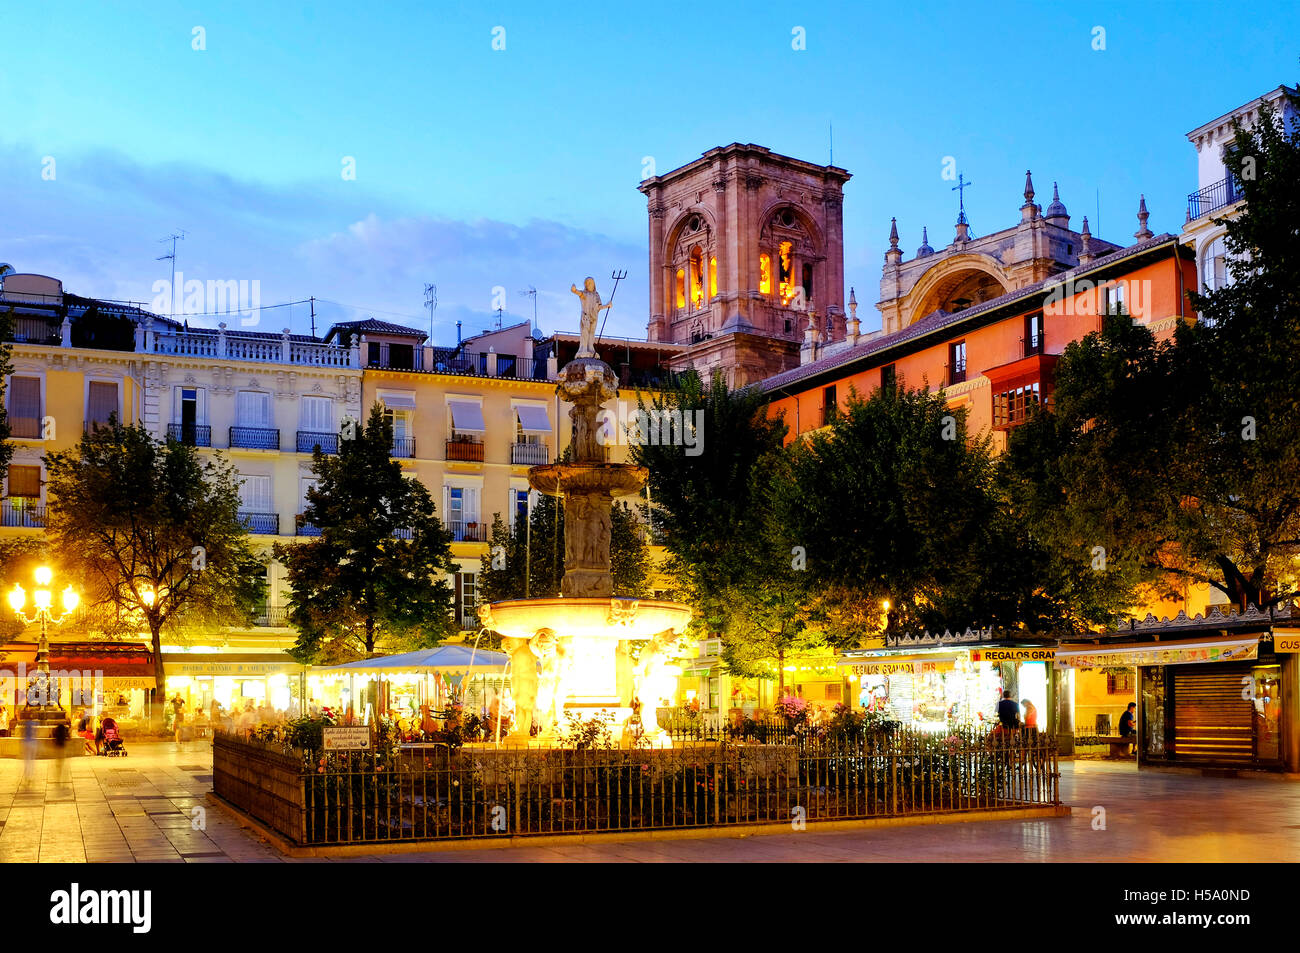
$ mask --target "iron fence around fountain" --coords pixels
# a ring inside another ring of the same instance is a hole
[[[805,738],[801,744],[688,743],[669,749],[565,749],[424,746],[387,752],[303,752],[220,733],[214,739],[214,793],[302,846],[492,838],[766,825],[998,811],[1060,805],[1055,740],[1036,732],[927,736],[897,731],[867,733],[855,738]]]

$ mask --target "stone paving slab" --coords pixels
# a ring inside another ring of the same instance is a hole
[[[21,761],[0,759],[0,862],[89,863],[121,862],[170,863],[283,862],[302,863],[454,863],[535,862],[664,863],[806,862],[1293,861],[1300,857],[1300,783],[1144,772],[1127,763],[1083,761],[1062,763],[1062,799],[1074,808],[1071,818],[1006,820],[854,830],[786,832],[759,835],[518,846],[494,849],[446,849],[349,857],[287,858],[204,799],[211,788],[211,748],[206,740],[183,744],[134,742],[129,760],[88,757],[64,763],[36,762],[29,778]],[[203,808],[205,829],[194,830],[193,808]]]

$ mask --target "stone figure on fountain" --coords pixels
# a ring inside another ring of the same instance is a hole
[[[580,291],[575,285],[571,285],[571,292],[579,296],[581,300],[580,333],[579,347],[576,356],[578,358],[598,358],[595,348],[595,336],[599,313],[603,310],[608,310],[611,304],[603,304],[597,291],[594,278],[588,276],[584,282],[584,289]]]

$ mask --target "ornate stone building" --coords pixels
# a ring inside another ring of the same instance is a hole
[[[964,213],[959,216],[953,243],[937,250],[930,247],[926,230],[916,256],[906,261],[900,246],[896,220],[892,220],[877,306],[881,313],[883,334],[896,332],[935,312],[955,313],[1035,283],[1118,249],[1118,245],[1091,236],[1086,217],[1079,232],[1070,229],[1070,217],[1053,184],[1053,199],[1045,211],[1036,203],[1031,174],[1027,172],[1018,225],[981,237],[973,237]]]
[[[649,221],[650,304],[648,340],[688,345],[674,360],[673,369],[693,367],[705,375],[720,369],[732,387],[756,381],[798,364],[800,343],[811,317],[835,341],[844,335],[843,285],[842,188],[851,175],[845,170],[786,157],[756,145],[735,143],[706,151],[701,158],[668,173],[645,180],[638,187],[647,198]]]

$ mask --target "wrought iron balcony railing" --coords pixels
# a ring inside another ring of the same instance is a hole
[[[279,535],[279,521],[278,514],[272,513],[259,513],[240,511],[238,515],[251,534],[263,535]]]
[[[1244,196],[1240,185],[1233,176],[1229,175],[1222,180],[1188,195],[1188,220],[1193,221],[1240,201]]]
[[[254,625],[282,627],[288,625],[288,607],[267,605],[259,608],[254,618]]]
[[[236,426],[229,429],[229,446],[233,448],[280,450],[280,429],[270,428]]]
[[[463,438],[451,439],[446,442],[446,460],[454,461],[484,462],[484,446],[481,442],[467,440]]]
[[[512,463],[520,465],[543,465],[549,462],[549,449],[545,443],[514,443],[512,447]]]
[[[338,433],[296,431],[296,450],[300,453],[313,453],[318,445],[323,454],[338,454]]]
[[[321,536],[321,531],[319,527],[312,523],[305,521],[300,514],[295,519],[295,535],[301,537],[317,537]]]
[[[457,521],[453,520],[448,525],[454,541],[459,542],[483,542],[487,541],[488,527],[486,523],[471,521]]]
[[[415,437],[394,437],[391,447],[391,456],[398,458],[411,458],[415,457]]]
[[[179,423],[170,423],[168,427],[168,438],[190,446],[203,447],[211,447],[211,425],[206,425]]]
[[[46,507],[37,500],[23,497],[12,497],[4,500],[0,510],[0,525],[7,527],[34,528],[45,528]]]

